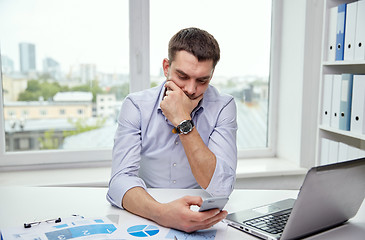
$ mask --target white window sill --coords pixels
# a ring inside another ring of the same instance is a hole
[[[42,170],[17,171],[1,172],[0,175],[0,186],[60,186],[83,187],[107,187],[111,171],[110,167],[98,167],[96,168],[82,168],[64,169]],[[284,176],[295,175],[304,175],[308,169],[301,168],[292,162],[285,160],[273,158],[261,159],[242,159],[238,161],[237,172],[237,179],[264,177]]]
[[[268,177],[284,176],[299,175],[305,175],[308,169],[299,167],[298,164],[291,161],[277,158],[257,158],[253,159],[239,159],[236,172],[237,176],[237,179],[242,178],[247,178]]]

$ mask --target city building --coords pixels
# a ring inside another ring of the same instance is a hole
[[[5,74],[9,74],[13,72],[14,70],[14,61],[10,58],[7,56],[4,55],[2,56],[1,57],[2,73]]]
[[[35,45],[31,43],[26,43],[22,42],[24,43],[19,43],[19,53],[20,67],[20,71],[25,74],[31,73],[36,71],[36,54]]]
[[[57,119],[64,118],[62,119],[87,118],[92,117],[92,102],[68,102],[34,101],[25,102],[23,101],[19,101],[15,102],[10,102],[4,103],[4,120],[27,119]]]
[[[18,99],[19,94],[24,91],[27,87],[27,77],[20,73],[12,73],[10,74],[3,74],[2,78],[3,82],[3,96],[5,104],[6,102],[17,101]]]
[[[94,64],[80,64],[80,75],[81,83],[86,84],[90,83],[91,81],[96,80],[97,74],[96,69],[96,65]]]
[[[48,57],[43,60],[43,72],[50,75],[49,76],[49,77],[54,80],[59,80],[61,77],[61,73],[60,64],[52,58]]]
[[[116,114],[117,108],[116,104],[117,104],[116,98],[115,94],[97,94],[96,98],[97,114],[98,117],[109,117],[114,118]],[[118,105],[118,109],[120,106],[121,105]]]

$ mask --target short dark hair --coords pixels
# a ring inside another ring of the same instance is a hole
[[[183,29],[178,32],[170,39],[169,44],[168,51],[168,55],[170,63],[174,60],[177,52],[183,50],[188,52],[192,54],[200,61],[213,60],[213,67],[214,69],[220,58],[220,50],[219,45],[215,38],[210,34],[207,31],[191,27],[193,28],[187,28]]]

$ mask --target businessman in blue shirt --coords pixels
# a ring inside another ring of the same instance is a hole
[[[180,31],[171,38],[168,49],[168,59],[163,59],[163,70],[167,80],[161,86],[134,93],[129,94],[123,103],[118,119],[118,126],[114,141],[112,171],[107,198],[110,203],[116,206],[148,219],[152,220],[163,226],[190,232],[210,227],[226,217],[227,211],[210,210],[205,212],[198,212],[190,210],[191,205],[201,205],[202,199],[198,196],[187,196],[168,203],[160,203],[153,199],[146,191],[147,187],[158,188],[202,188],[213,196],[229,196],[233,190],[237,160],[236,134],[237,130],[236,115],[236,106],[234,100],[231,96],[220,94],[210,83],[216,65],[220,58],[220,51],[218,43],[212,35],[205,31],[197,28],[187,28]]]

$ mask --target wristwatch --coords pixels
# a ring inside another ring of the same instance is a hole
[[[179,125],[172,130],[174,134],[175,133],[182,134],[187,134],[193,130],[194,126],[194,124],[192,120],[183,120]]]

